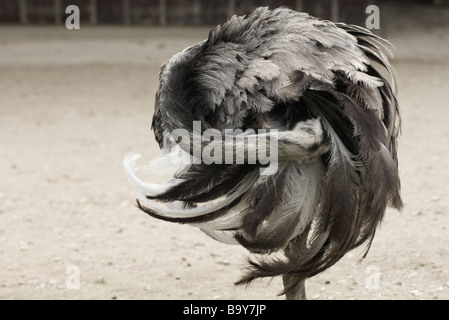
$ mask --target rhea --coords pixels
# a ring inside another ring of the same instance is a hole
[[[397,100],[396,74],[389,61],[392,56],[392,45],[384,39],[359,26],[331,22],[285,8],[270,9],[260,7],[248,16],[234,16],[211,31],[207,39],[176,54],[160,70],[160,85],[156,95],[152,128],[163,155],[147,168],[136,164],[138,155],[129,155],[123,160],[126,170],[138,193],[137,206],[152,217],[172,222],[185,223],[199,228],[212,238],[225,243],[241,245],[255,255],[248,260],[248,268],[237,284],[247,284],[258,278],[282,276],[286,299],[305,299],[305,280],[326,270],[337,262],[348,252],[362,245],[368,250],[387,207],[402,208],[397,155],[397,139],[400,132],[400,118]],[[199,161],[190,147],[194,144],[213,159],[221,148],[202,138],[202,133],[210,129],[218,130],[233,151],[232,158],[244,157],[244,163],[210,162]],[[172,179],[163,185],[142,179],[142,170],[160,170],[170,165],[170,155],[182,152],[191,160],[174,164]],[[260,169],[268,167],[250,155],[261,148],[276,153],[277,167],[269,172]],[[187,130],[188,136],[181,139],[172,135],[178,129]],[[258,144],[259,129],[266,129],[264,142]],[[239,134],[228,134],[226,130],[242,130]],[[201,124],[194,130],[192,125],[195,120]]]

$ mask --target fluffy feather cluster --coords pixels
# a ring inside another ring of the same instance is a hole
[[[258,8],[250,16],[234,16],[210,32],[208,39],[175,55],[162,67],[152,126],[157,141],[166,156],[152,164],[155,169],[158,163],[167,166],[167,158],[177,144],[169,137],[173,130],[181,128],[189,131],[192,144],[197,133],[192,131],[192,121],[201,121],[201,132],[212,127],[224,133],[226,129],[278,129],[278,170],[272,175],[264,176],[260,174],[261,163],[229,164],[192,164],[178,166],[172,180],[166,184],[155,184],[143,181],[138,175],[143,168],[136,165],[137,155],[128,156],[124,161],[129,176],[139,189],[138,207],[153,217],[174,222],[187,223],[200,228],[211,237],[223,242],[241,244],[253,253],[261,254],[258,259],[250,261],[247,273],[238,283],[248,283],[259,277],[268,277],[287,274],[295,279],[292,285],[326,270],[346,253],[364,243],[370,244],[388,206],[401,208],[400,185],[396,152],[396,140],[401,126],[395,88],[396,75],[388,60],[392,46],[385,40],[358,26],[332,23],[284,8],[274,9]],[[391,79],[385,79],[378,68],[384,69]]]

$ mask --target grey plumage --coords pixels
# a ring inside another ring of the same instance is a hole
[[[279,150],[277,171],[271,175],[260,175],[262,164],[256,161],[243,164],[214,164],[196,163],[181,166],[169,184],[160,186],[146,183],[139,179],[135,156],[126,158],[125,165],[132,180],[138,187],[139,196],[138,207],[154,217],[174,222],[193,224],[218,241],[241,244],[252,252],[262,254],[259,259],[250,261],[247,272],[238,283],[248,283],[257,278],[282,275],[289,279],[285,291],[291,290],[299,283],[329,268],[349,251],[365,243],[369,246],[388,206],[401,208],[400,181],[398,174],[397,139],[400,128],[400,118],[396,95],[396,73],[388,61],[393,47],[388,42],[361,27],[320,20],[306,14],[283,8],[274,9],[258,8],[248,16],[235,16],[211,31],[207,39],[176,54],[162,67],[152,126],[159,146],[167,154],[183,149],[192,160],[194,156],[189,146],[195,143],[195,136],[213,127],[226,136],[226,129],[241,129],[242,134],[233,136],[230,141],[239,141],[247,150],[257,150],[261,146],[243,139],[251,137],[250,129],[277,129],[279,134],[264,133],[274,139]],[[189,134],[188,140],[177,144],[170,135],[175,129],[185,129]],[[391,79],[385,79],[375,67],[373,61],[390,75]],[[200,132],[193,132],[192,121],[201,121]]]

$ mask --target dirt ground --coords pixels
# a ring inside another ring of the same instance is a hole
[[[243,248],[218,243],[194,228],[150,219],[134,206],[135,194],[122,169],[122,159],[126,152],[142,152],[145,161],[160,155],[150,127],[154,97],[160,65],[175,52],[206,37],[209,28],[91,27],[81,25],[81,30],[67,30],[63,27],[0,27],[0,299],[284,299],[276,294],[282,289],[280,279],[258,281],[248,288],[233,285],[241,273],[246,252]],[[309,299],[449,299],[449,293],[449,43],[449,10],[410,6],[401,8],[381,7],[382,21],[380,32],[397,46],[394,64],[401,78],[399,99],[404,120],[399,155],[405,207],[401,212],[389,209],[367,257],[360,263],[361,251],[353,251],[326,272],[308,281],[307,290]]]

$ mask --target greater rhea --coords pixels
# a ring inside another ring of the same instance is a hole
[[[258,278],[282,276],[287,300],[305,298],[305,280],[327,270],[349,251],[365,243],[367,252],[387,207],[402,208],[397,156],[397,139],[400,129],[400,118],[396,96],[396,74],[389,61],[393,49],[389,42],[362,27],[323,20],[285,8],[270,9],[261,7],[247,16],[234,16],[211,31],[207,39],[176,54],[161,67],[160,85],[156,95],[152,128],[163,155],[146,167],[137,165],[138,154],[125,156],[124,165],[131,180],[137,187],[139,208],[153,217],[172,222],[189,224],[199,228],[212,238],[230,244],[240,244],[254,254],[248,261],[248,268],[237,284],[247,284]],[[164,184],[151,183],[142,178],[143,172],[165,170],[168,166],[174,167],[172,179]],[[268,155],[269,163],[261,160],[261,155]]]

